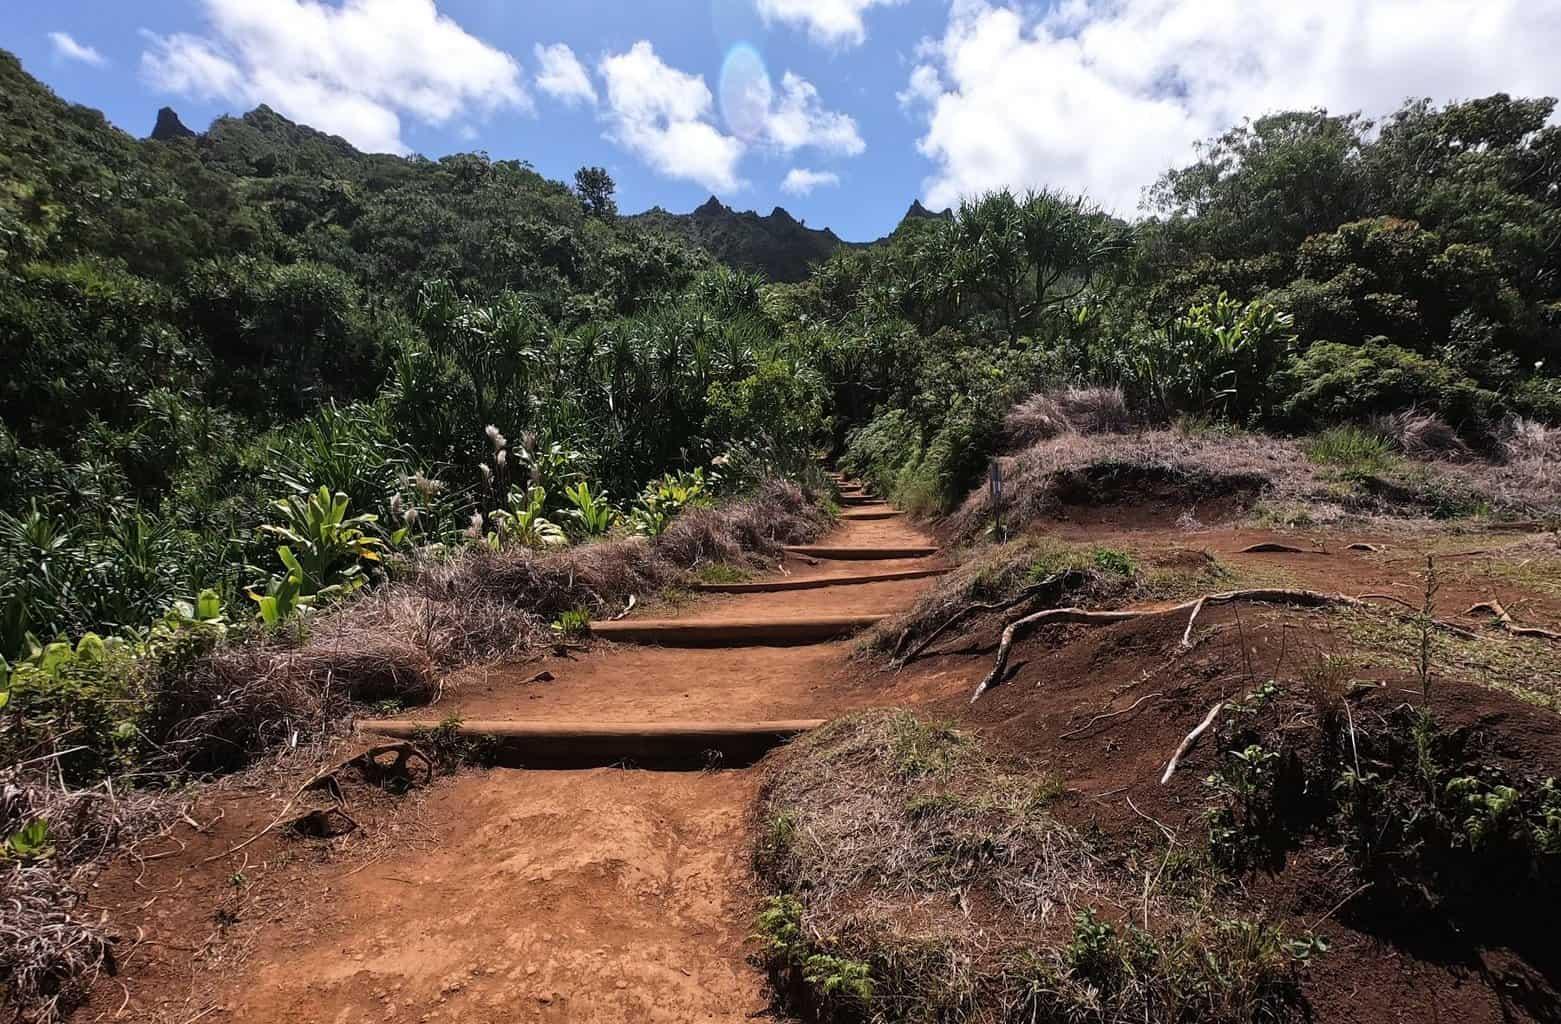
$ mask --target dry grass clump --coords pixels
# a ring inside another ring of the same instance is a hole
[[[1466,458],[1472,453],[1453,427],[1434,414],[1410,409],[1376,418],[1371,425],[1397,450],[1408,456],[1421,459]]]
[[[814,539],[828,526],[829,516],[792,483],[772,480],[751,496],[718,507],[687,509],[657,539],[617,538],[546,552],[519,547],[497,550],[475,544],[448,558],[416,561],[405,577],[316,615],[294,637],[272,637],[223,646],[178,669],[161,673],[153,686],[149,733],[184,766],[213,771],[238,766],[280,743],[323,734],[361,705],[418,706],[436,699],[441,676],[466,664],[509,657],[552,640],[549,623],[565,611],[585,607],[594,617],[618,612],[631,595],[648,596],[702,565],[718,562],[743,565],[778,556],[783,545]]]
[[[1195,903],[1144,890],[1142,879],[1116,867],[1084,835],[1054,818],[1048,807],[1062,793],[1058,779],[1017,760],[997,756],[973,738],[898,710],[880,710],[840,719],[798,740],[773,757],[763,788],[755,866],[771,900],[758,921],[765,959],[784,1002],[820,1019],[916,1022],[1050,1020],[1109,1022],[1277,1021],[1300,1018],[1292,963],[1279,930],[1256,921],[1221,918],[1203,893]],[[1131,919],[1106,908],[1131,906]]]
[[[108,937],[100,928],[81,919],[74,910],[80,898],[65,879],[46,863],[0,863],[0,885],[7,905],[0,917],[0,982],[5,1002],[16,1011],[17,1020],[48,1024],[63,1020],[82,998],[111,955]]]
[[[1317,444],[1237,431],[1172,428],[1121,435],[1062,434],[1000,459],[1004,470],[1003,522],[1012,532],[1060,511],[1064,505],[1163,505],[1184,500],[1188,509],[1211,498],[1231,498],[1248,506],[1258,499],[1277,507],[1306,511],[1310,522],[1332,521],[1350,513],[1367,516],[1453,518],[1478,514],[1543,519],[1561,516],[1561,430],[1519,422],[1510,429],[1501,460],[1447,456],[1458,452],[1444,425],[1430,416],[1399,415],[1395,443],[1418,452],[1440,452],[1439,459],[1391,457],[1341,466],[1308,456]],[[963,541],[979,537],[994,520],[989,488],[982,486],[974,489],[949,519],[955,536]],[[1379,435],[1348,427],[1330,433],[1368,436],[1385,449]]]
[[[1492,497],[1492,504],[1521,510],[1545,518],[1561,517],[1561,428],[1515,417],[1505,425],[1499,445],[1501,460],[1495,464],[1479,463],[1449,467],[1452,472],[1465,475]]]
[[[105,852],[155,833],[174,815],[174,802],[162,796],[135,791],[117,792],[112,787],[71,792],[49,786],[46,770],[25,781],[15,770],[0,776],[0,842],[36,820],[46,822],[48,849],[35,857],[9,856],[0,859],[0,999],[15,1011],[19,1020],[50,1024],[64,1019],[88,990],[99,972],[113,962],[109,937],[101,925],[78,913],[80,874],[91,874],[101,865]]]
[[[1132,423],[1121,387],[1064,387],[1040,392],[1020,402],[1004,418],[1003,437],[1009,449],[1027,446],[1065,434],[1090,434],[1127,431]]]
[[[866,648],[883,653],[912,650],[914,642],[928,636],[956,614],[975,605],[1002,604],[1054,578],[1057,584],[1036,597],[1036,601],[1094,604],[1120,596],[1129,588],[1137,571],[1131,556],[1124,552],[1096,546],[1072,545],[1042,536],[1024,536],[1006,543],[975,551],[951,573],[938,579],[909,609],[876,625],[864,638]],[[963,622],[950,638],[969,633],[971,626]],[[1000,614],[1011,618],[1020,610],[1016,608]],[[1025,606],[1032,609],[1045,606],[1032,603]]]
[[[1139,484],[1173,488],[1188,498],[1189,507],[1199,498],[1234,493],[1253,495],[1266,489],[1308,489],[1316,476],[1301,450],[1292,443],[1259,435],[1198,433],[1169,429],[1126,435],[1065,435],[1035,444],[1004,460],[1004,520],[1011,530],[1055,512],[1064,501],[1136,499]],[[950,519],[957,536],[967,539],[977,536],[993,520],[989,489],[982,487],[973,491]]]

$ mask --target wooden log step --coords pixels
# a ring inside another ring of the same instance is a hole
[[[716,593],[757,593],[795,591],[862,584],[905,581],[944,575],[952,571],[950,567],[928,567],[930,568],[891,571],[854,575],[841,575],[765,580],[751,582],[699,584],[691,588],[697,592]]]
[[[843,511],[840,516],[841,520],[856,521],[867,521],[884,520],[903,516],[903,512],[897,509],[889,508],[862,507]]]
[[[780,619],[681,620],[629,619],[591,624],[591,631],[594,636],[616,641],[675,647],[706,647],[760,645],[796,645],[826,642],[846,637],[883,619],[883,615],[849,615]]]
[[[886,506],[887,502],[880,498],[864,494],[855,494],[853,495],[842,495],[840,500],[841,506],[875,506]]]
[[[924,558],[937,554],[940,549],[936,547],[833,547],[817,545],[788,546],[784,549],[787,553],[813,558],[833,560],[878,560]]]
[[[357,730],[365,735],[416,741],[439,728],[450,728],[460,738],[483,741],[483,752],[494,757],[501,766],[534,768],[579,768],[627,764],[636,766],[698,769],[751,764],[772,748],[801,733],[824,724],[821,719],[765,721],[668,721],[662,722],[564,721],[464,721],[449,727],[432,720],[373,720],[357,722]]]

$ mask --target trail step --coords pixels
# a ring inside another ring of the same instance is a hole
[[[788,546],[784,549],[787,553],[820,559],[837,560],[877,560],[923,558],[937,554],[940,549],[936,547],[835,547],[811,545],[807,546]]]
[[[778,744],[823,724],[821,719],[765,721],[668,721],[664,722],[560,721],[464,721],[450,726],[433,720],[374,720],[357,722],[358,732],[377,737],[416,740],[435,730],[452,729],[457,737],[481,741],[500,764],[512,767],[597,767],[630,762],[638,766],[703,768],[720,765],[740,766],[753,763]]]
[[[864,494],[856,494],[852,495],[842,495],[840,501],[842,505],[847,506],[875,505],[886,506],[886,502],[881,498]]]
[[[820,616],[786,619],[679,620],[630,619],[592,624],[591,631],[594,636],[621,642],[651,644],[670,647],[696,647],[762,645],[794,645],[819,643],[846,637],[883,619],[884,615],[856,615],[852,616]]]
[[[903,516],[904,514],[901,510],[890,508],[882,508],[864,507],[841,512],[840,519],[851,521],[867,521],[884,520]]]
[[[795,591],[862,584],[905,581],[944,575],[953,570],[947,567],[928,567],[930,568],[890,571],[858,575],[842,575],[811,577],[798,579],[776,579],[751,582],[700,584],[693,587],[696,592],[717,593],[757,593]]]

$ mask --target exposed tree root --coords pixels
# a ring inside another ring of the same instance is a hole
[[[1385,545],[1366,542],[1355,542],[1346,546],[1344,550],[1353,551],[1359,551],[1375,553],[1386,550]]]
[[[424,763],[425,782],[432,780],[433,763],[425,753],[409,742],[394,742],[374,746],[333,767],[320,770],[296,790],[276,817],[267,826],[226,850],[205,858],[203,864],[231,856],[268,834],[289,817],[289,813],[303,795],[311,790],[326,789],[338,805],[334,810],[351,825],[349,832],[358,825],[344,813],[345,799],[336,776],[339,771],[351,767],[357,768],[367,780],[380,784],[393,779],[412,783],[409,760],[416,757]],[[312,826],[329,826],[330,820],[311,811],[292,820],[292,827],[307,834]],[[388,766],[381,763],[377,758],[389,753],[397,754],[396,759]]]
[[[1561,633],[1537,627],[1529,627],[1517,625],[1500,602],[1493,598],[1489,601],[1478,603],[1470,607],[1465,614],[1472,615],[1483,612],[1493,616],[1498,626],[1511,635],[1555,641],[1561,641]]]
[[[1004,611],[1034,599],[1049,595],[1053,601],[1060,593],[1082,582],[1083,574],[1075,570],[1068,570],[1063,572],[1055,573],[1011,598],[1003,601],[968,605],[953,614],[902,657],[900,652],[909,640],[911,629],[907,628],[896,645],[893,663],[896,671],[918,657],[946,632],[979,612]]]
[[[1013,642],[1039,626],[1056,623],[1097,624],[1118,622],[1188,610],[1192,612],[1182,639],[1183,646],[1190,646],[1193,625],[1205,604],[1238,602],[1288,604],[1306,607],[1340,606],[1364,607],[1363,601],[1346,595],[1305,590],[1261,588],[1203,595],[1195,600],[1165,608],[1109,611],[1093,611],[1077,608],[1048,609],[1022,617],[1008,624],[1003,633],[993,667],[977,686],[971,698],[972,704],[989,688],[997,682],[1006,668]]]
[[[1325,552],[1311,550],[1276,542],[1263,542],[1251,545],[1235,553],[1239,554],[1276,553],[1301,554],[1320,554]]]
[[[1200,724],[1186,736],[1171,757],[1160,780],[1161,785],[1167,784],[1174,772],[1181,758],[1190,750],[1197,740],[1213,723],[1218,715],[1225,707],[1228,702],[1221,700],[1212,707]]]
[[[1163,693],[1158,691],[1142,696],[1130,706],[1117,711],[1099,714],[1093,717],[1081,727],[1059,735],[1059,739],[1067,739],[1082,734],[1100,722],[1112,719],[1131,712],[1139,707],[1148,700],[1163,697]]]

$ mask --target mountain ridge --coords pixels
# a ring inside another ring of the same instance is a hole
[[[779,204],[764,216],[753,210],[736,210],[713,195],[688,213],[675,213],[658,205],[621,218],[628,223],[675,237],[680,242],[705,250],[716,261],[763,275],[771,281],[792,283],[806,279],[813,267],[842,250],[874,246],[898,235],[909,224],[952,217],[951,211],[933,212],[915,198],[892,232],[868,243],[842,240],[830,227],[813,228]],[[263,103],[244,115],[219,117],[202,133],[187,127],[172,107],[161,107],[149,139],[164,142],[192,140],[198,145],[221,147],[227,161],[239,164],[246,173],[272,174],[284,170],[272,165],[273,156],[257,154],[249,136],[271,137],[286,143],[295,165],[291,170],[318,170],[339,159],[398,160],[402,158],[361,153],[346,140],[292,121]]]

